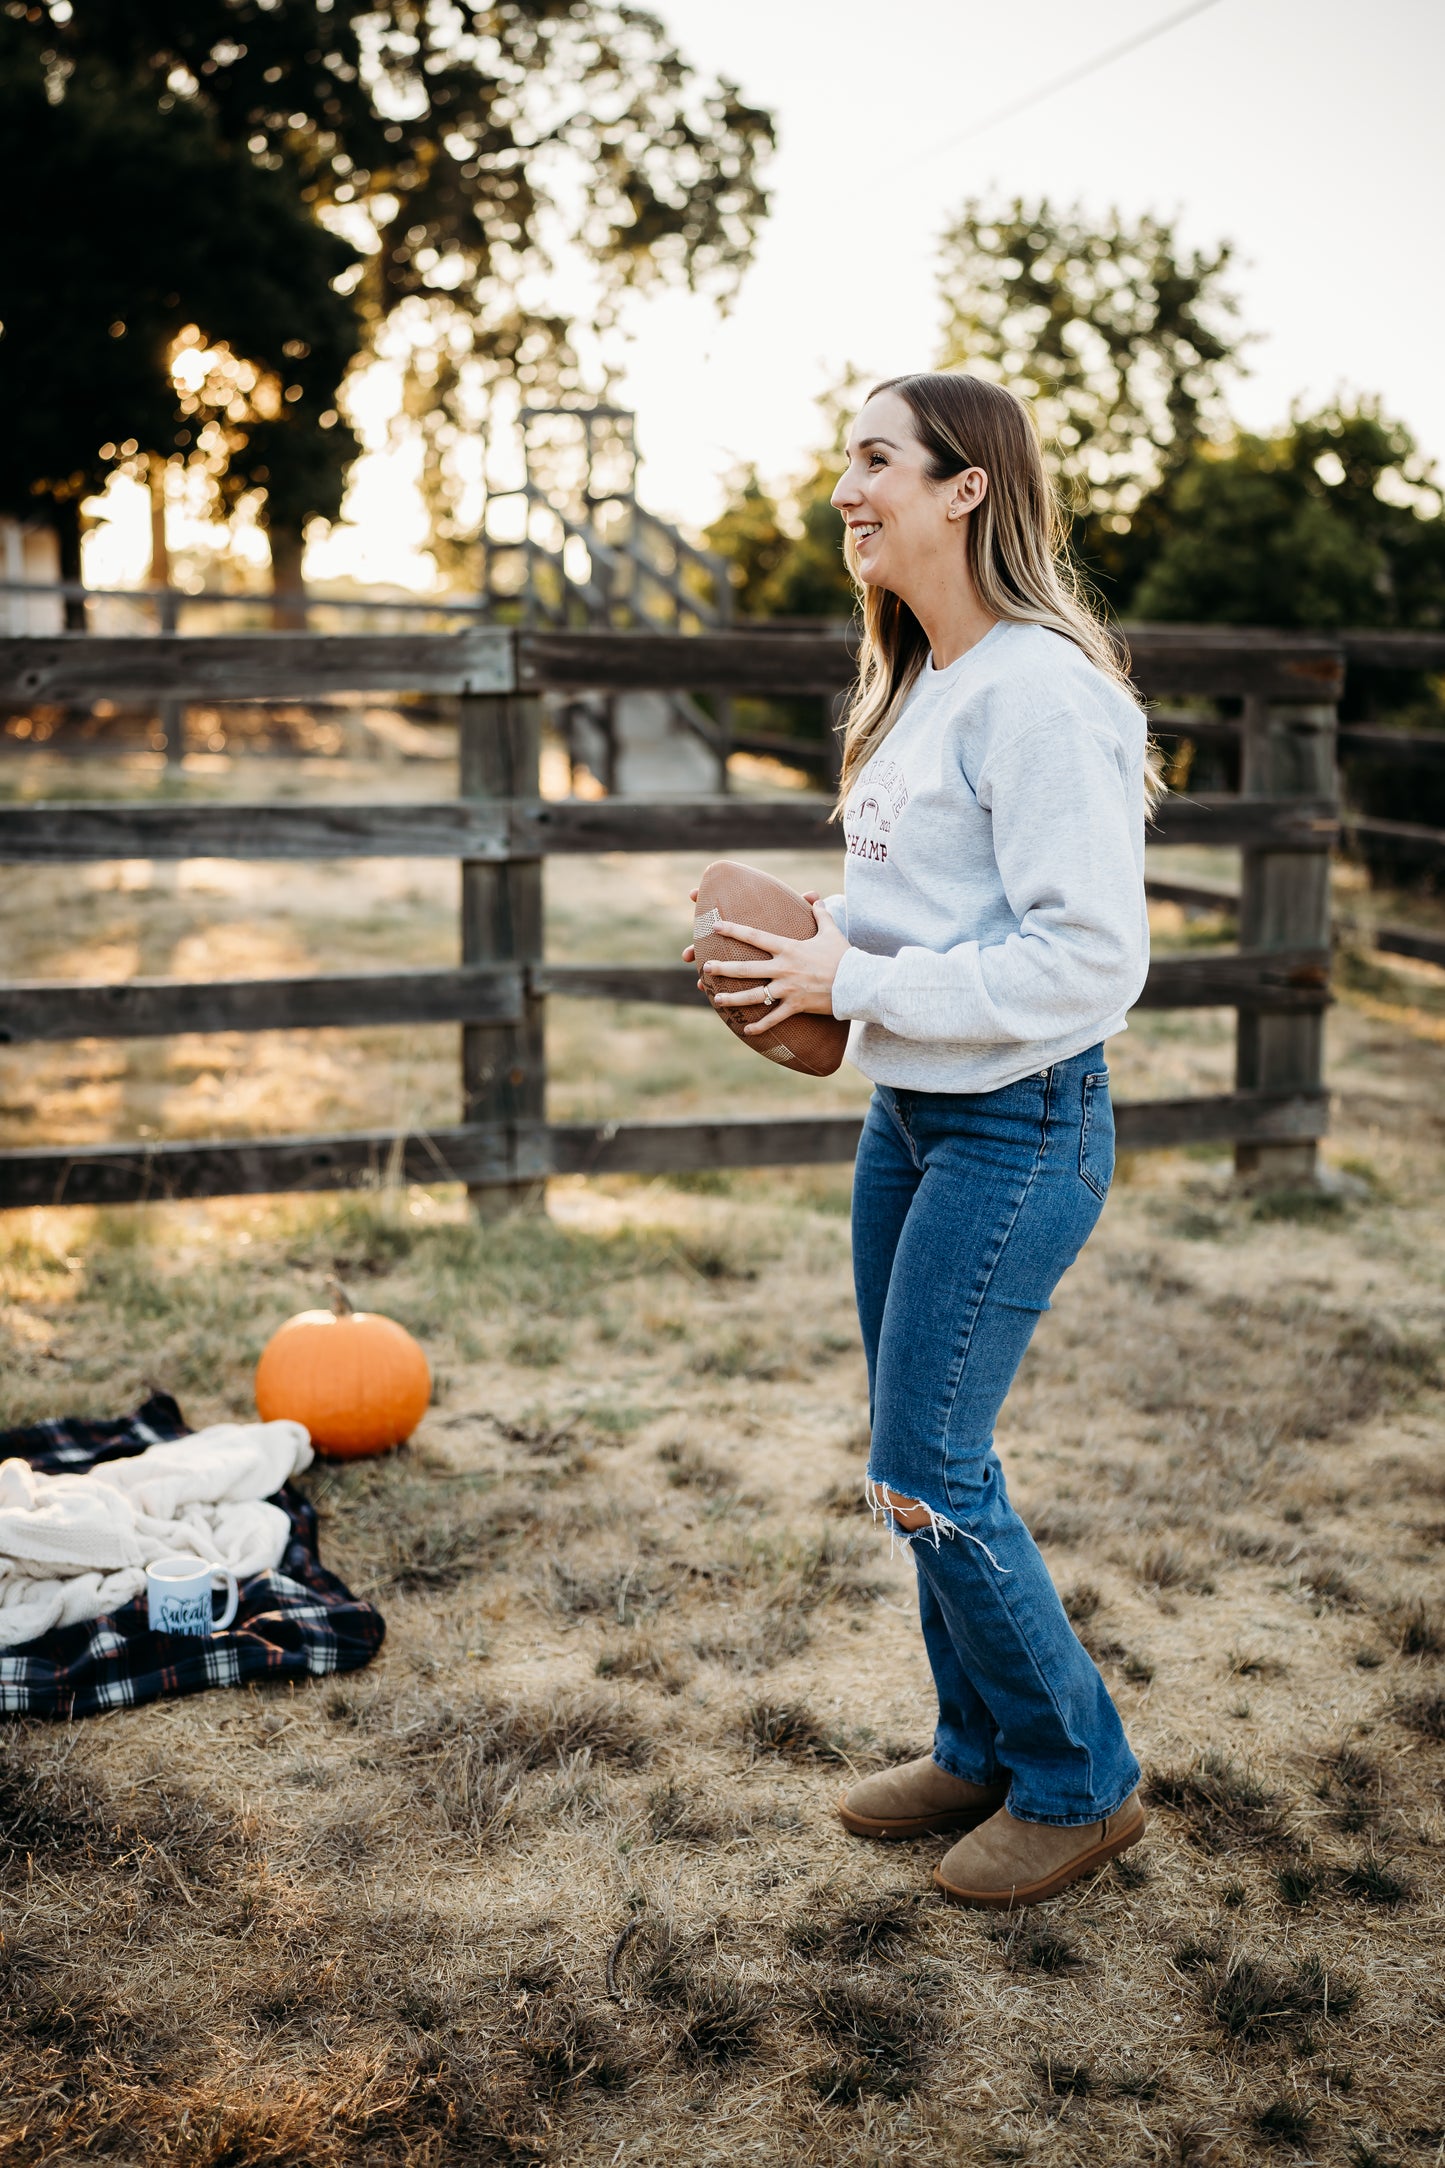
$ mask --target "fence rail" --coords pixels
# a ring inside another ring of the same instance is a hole
[[[1177,904],[1188,910],[1230,917],[1239,914],[1240,892],[1226,883],[1203,878],[1175,879],[1150,872],[1146,877],[1146,891],[1150,899]],[[1445,935],[1420,928],[1374,922],[1359,929],[1359,934],[1375,951],[1406,956],[1445,968]]]
[[[827,1114],[784,1118],[747,1116],[630,1123],[471,1124],[433,1131],[387,1131],[238,1140],[21,1149],[0,1154],[0,1206],[101,1205],[345,1188],[394,1179],[418,1183],[463,1183],[471,1190],[531,1188],[552,1175],[661,1174],[727,1168],[828,1164],[852,1160],[861,1128],[861,1114]],[[1217,1141],[1261,1149],[1308,1150],[1328,1129],[1328,1099],[1323,1093],[1248,1093],[1116,1105],[1117,1146],[1125,1152]]]
[[[33,1148],[0,1153],[0,1207],[343,1187],[391,1171],[413,1181],[463,1181],[478,1199],[522,1200],[550,1173],[656,1172],[839,1160],[852,1156],[859,1117],[834,1115],[583,1125],[545,1121],[545,1006],[552,997],[697,1004],[694,974],[679,966],[558,964],[542,955],[541,866],[548,855],[626,851],[736,852],[828,847],[837,841],[825,798],[549,801],[538,795],[538,692],[560,688],[785,694],[838,691],[852,668],[846,628],[710,631],[692,635],[479,629],[443,634],[0,639],[0,700],[315,698],[338,692],[419,691],[457,699],[461,750],[460,797],[436,804],[48,804],[0,808],[0,862],[34,866],[110,859],[452,857],[462,862],[461,966],[452,969],[237,981],[24,982],[0,988],[0,1036],[9,1041],[437,1022],[461,1024],[462,1123],[438,1131]],[[1124,1149],[1233,1141],[1240,1166],[1287,1176],[1307,1171],[1327,1122],[1320,1027],[1329,998],[1329,853],[1340,831],[1334,788],[1335,705],[1346,651],[1330,639],[1212,628],[1130,627],[1135,682],[1148,698],[1239,697],[1244,779],[1239,795],[1167,799],[1153,842],[1234,845],[1242,851],[1238,950],[1156,960],[1140,1002],[1146,1008],[1232,1005],[1238,1013],[1237,1089],[1231,1093],[1118,1107]],[[1209,884],[1175,884],[1198,898]]]
[[[427,615],[485,616],[496,607],[492,597],[473,595],[420,596],[413,594],[333,595],[312,587],[243,591],[151,585],[135,588],[103,588],[72,582],[0,578],[0,595],[90,602],[132,601],[153,607],[165,630],[176,631],[175,623],[164,623],[189,607],[270,608],[278,604],[350,613],[372,611]],[[1351,629],[1301,636],[1268,628],[1125,624],[1123,629],[1133,649],[1142,652],[1158,638],[1167,656],[1180,641],[1193,639],[1229,643],[1237,650],[1262,644],[1286,647],[1301,642],[1338,651],[1347,664],[1366,668],[1419,672],[1445,669],[1445,630]],[[806,618],[732,619],[732,629],[747,636],[769,637],[796,632],[847,642],[852,631],[848,620]],[[672,544],[713,574],[722,570],[722,561],[709,552],[696,550],[679,535]],[[492,545],[503,550],[522,548],[519,542]]]
[[[650,801],[627,799],[352,804],[148,804],[81,801],[0,808],[0,863],[84,863],[128,858],[277,860],[376,857],[446,857],[503,862],[557,855],[688,850],[829,848],[837,843],[828,800],[801,796],[784,800],[695,799]],[[1156,814],[1152,843],[1315,850],[1335,840],[1341,824],[1332,799],[1244,798],[1225,795],[1167,798]]]
[[[141,977],[118,982],[22,981],[0,986],[0,1043],[159,1036],[189,1032],[246,1031],[454,1022],[499,1023],[520,1021],[525,996],[563,997],[704,1008],[692,968],[676,965],[494,964],[345,975],[197,981]],[[1148,1008],[1228,1006],[1304,1012],[1328,1002],[1329,953],[1312,949],[1157,958],[1137,1005]]]
[[[197,700],[323,697],[332,693],[394,690],[460,694],[571,688],[750,693],[779,696],[838,693],[850,682],[854,643],[849,627],[827,625],[820,631],[743,629],[682,636],[630,631],[473,628],[454,633],[323,635],[297,632],[218,635],[93,636],[78,634],[0,638],[0,699],[176,698]],[[1342,690],[1346,652],[1329,638],[1212,628],[1127,627],[1134,683],[1145,698],[1242,697],[1334,701]]]

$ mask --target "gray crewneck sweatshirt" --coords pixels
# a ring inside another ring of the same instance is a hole
[[[834,1015],[853,1020],[848,1057],[874,1082],[921,1091],[979,1093],[1002,1088],[1119,1032],[1147,974],[1148,926],[1143,882],[1146,725],[1139,707],[1064,637],[1039,627],[1003,621],[945,670],[926,665],[887,738],[854,782],[845,807],[845,895],[826,899],[850,943],[832,989]]]

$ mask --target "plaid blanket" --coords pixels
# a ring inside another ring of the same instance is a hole
[[[0,1714],[82,1715],[246,1681],[279,1680],[360,1669],[375,1655],[385,1635],[385,1622],[374,1606],[359,1600],[318,1562],[316,1509],[288,1483],[275,1499],[291,1520],[292,1536],[279,1568],[243,1580],[236,1620],[210,1640],[150,1633],[145,1594],[108,1616],[62,1628],[0,1655]],[[191,1431],[173,1397],[157,1392],[129,1418],[104,1423],[65,1418],[0,1435],[0,1458],[20,1457],[46,1473],[81,1473],[103,1461],[137,1455],[153,1444],[186,1436]]]

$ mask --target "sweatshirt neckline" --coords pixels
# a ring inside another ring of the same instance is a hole
[[[999,618],[983,636],[948,665],[941,669],[935,665],[931,649],[924,666],[923,677],[929,683],[941,683],[950,679],[967,665],[1001,634],[1008,630],[1011,621]]]

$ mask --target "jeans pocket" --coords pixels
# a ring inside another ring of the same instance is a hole
[[[1115,1134],[1107,1071],[1087,1075],[1083,1078],[1079,1170],[1082,1179],[1101,1201],[1106,1197],[1114,1170]]]

